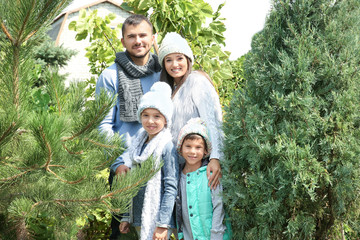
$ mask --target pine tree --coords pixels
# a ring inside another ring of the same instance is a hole
[[[16,1],[0,0],[0,24],[1,28],[0,45],[0,116],[0,238],[9,239],[27,239],[41,237],[38,226],[32,229],[31,222],[45,220],[49,226],[54,226],[52,237],[56,239],[69,239],[77,233],[75,219],[93,209],[101,209],[113,212],[124,212],[129,202],[139,189],[160,168],[154,166],[151,158],[138,170],[117,179],[110,192],[106,178],[101,177],[114,159],[120,155],[123,150],[123,143],[118,135],[110,139],[98,132],[97,126],[114,103],[117,97],[103,93],[94,100],[88,100],[84,97],[86,88],[86,83],[74,83],[66,88],[63,77],[59,75],[56,69],[44,71],[44,86],[37,88],[34,83],[37,79],[33,74],[37,46],[42,43],[44,33],[52,20],[70,1],[66,0],[38,0]]]
[[[225,116],[224,130],[227,137],[225,144],[224,179],[225,196],[233,221],[234,239],[357,239],[360,234],[359,208],[360,184],[360,137],[359,133],[360,113],[360,74],[359,70],[360,56],[360,0],[274,0],[263,30],[253,37],[252,48],[244,64],[246,84],[245,88],[235,94]]]

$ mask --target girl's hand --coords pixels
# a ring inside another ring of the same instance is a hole
[[[130,226],[129,222],[121,222],[119,226],[119,229],[121,233],[125,234],[130,232]]]
[[[167,228],[157,227],[156,228],[153,235],[153,240],[166,240],[167,238],[168,230]]]
[[[221,167],[218,159],[212,158],[214,159],[210,159],[210,161],[207,167],[207,176],[209,180],[208,187],[209,185],[211,189],[215,189],[220,183],[220,180],[219,180],[222,176],[221,171]],[[212,171],[212,175],[211,173]]]

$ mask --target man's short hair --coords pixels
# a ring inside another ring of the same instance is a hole
[[[134,14],[136,15],[132,15],[127,18],[126,19],[123,24],[122,27],[122,37],[124,37],[124,33],[127,26],[132,25],[136,26],[140,24],[143,21],[147,22],[151,28],[151,33],[153,33],[153,26],[152,24],[147,17],[144,16],[139,14]]]

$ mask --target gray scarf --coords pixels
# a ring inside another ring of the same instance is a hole
[[[139,66],[134,63],[131,58],[127,52],[117,52],[115,61],[117,68],[119,84],[119,88],[118,93],[120,109],[119,108],[120,116],[120,120],[126,122],[137,121],[137,112],[138,106],[140,99],[143,94],[140,78],[145,77],[157,72],[161,71],[161,67],[158,61],[158,57],[151,53],[148,62],[143,66]]]

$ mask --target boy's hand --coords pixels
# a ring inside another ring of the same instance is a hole
[[[129,222],[121,222],[119,226],[119,229],[121,233],[125,234],[130,232],[130,226]]]
[[[168,230],[167,228],[157,227],[156,228],[153,234],[153,240],[166,240],[167,238]]]
[[[221,172],[221,167],[218,159],[212,158],[214,159],[211,159],[207,167],[207,173],[208,181],[209,179],[208,185],[211,189],[215,189],[220,183],[219,177],[220,178],[222,177]],[[212,175],[211,173],[212,171]]]

